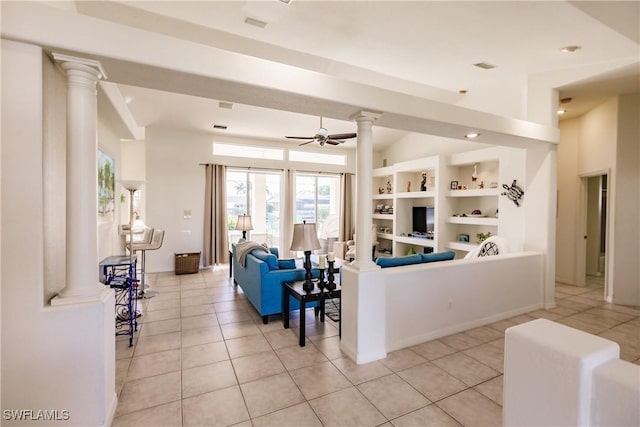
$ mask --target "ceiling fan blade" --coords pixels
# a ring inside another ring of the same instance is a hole
[[[313,142],[316,140],[311,139],[313,140],[310,140],[306,142],[299,144],[299,146],[302,146]]]
[[[312,139],[315,137],[311,136],[306,137],[294,136],[285,136],[285,138],[292,139]]]
[[[356,137],[358,135],[355,133],[342,133],[340,134],[334,134],[328,135],[328,138],[331,139],[347,139]]]
[[[332,139],[327,139],[326,142],[327,144],[334,145],[338,145],[344,143],[345,141],[338,140]]]

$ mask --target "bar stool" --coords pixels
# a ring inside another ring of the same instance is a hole
[[[159,294],[159,292],[147,288],[149,287],[145,284],[146,268],[146,251],[159,249],[162,245],[165,231],[163,230],[154,228],[151,240],[148,242],[134,242],[133,245],[127,245],[127,247],[135,252],[140,251],[142,252],[141,263],[141,277],[140,296],[146,298],[150,298]]]

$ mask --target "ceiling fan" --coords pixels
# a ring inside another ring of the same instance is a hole
[[[334,145],[338,145],[345,142],[344,139],[354,138],[358,135],[354,133],[328,134],[328,130],[323,127],[322,122],[322,117],[320,117],[320,127],[314,136],[301,137],[297,136],[286,136],[286,138],[293,139],[305,139],[309,140],[298,145],[300,146],[305,145],[313,142],[317,142],[320,146],[324,146],[326,144]]]

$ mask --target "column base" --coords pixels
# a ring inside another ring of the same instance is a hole
[[[379,270],[382,268],[373,262],[372,261],[367,259],[368,260],[360,261],[356,260],[349,264],[348,263],[348,267],[355,269],[361,272],[374,271]]]
[[[94,286],[96,287],[90,289],[96,291],[89,294],[69,295],[64,295],[64,290],[51,300],[51,306],[61,306],[95,302],[100,301],[104,301],[113,293],[112,289],[99,283]]]

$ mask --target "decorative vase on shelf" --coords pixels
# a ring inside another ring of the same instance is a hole
[[[474,171],[471,177],[471,182],[472,180],[471,187],[472,189],[476,189],[477,187],[476,185],[478,177],[477,172],[477,164],[478,163],[474,164]]]

